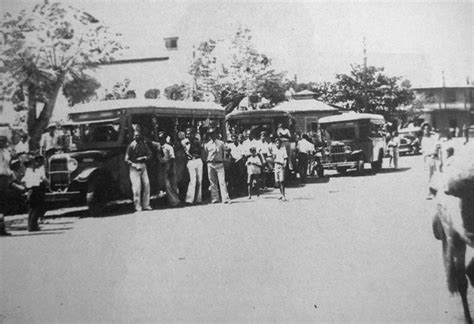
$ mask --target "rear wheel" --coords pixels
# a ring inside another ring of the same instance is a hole
[[[343,174],[343,175],[347,173],[347,169],[349,168],[346,167],[336,167],[336,171],[341,174]]]
[[[319,178],[323,178],[324,176],[324,167],[322,165],[318,165],[317,167],[316,165],[316,172]]]
[[[380,171],[382,167],[383,157],[383,153],[381,150],[378,157],[378,160],[371,163],[372,171],[374,173],[376,173]]]
[[[357,169],[358,175],[362,175],[364,171],[364,162],[365,161],[361,160],[358,162]]]
[[[103,211],[109,199],[109,192],[106,185],[107,181],[104,177],[98,177],[89,182],[86,199],[89,212],[92,217],[97,217],[103,215]]]

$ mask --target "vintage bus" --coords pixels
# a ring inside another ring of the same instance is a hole
[[[349,169],[356,169],[361,173],[364,169],[365,163],[370,163],[373,171],[376,172],[380,170],[386,150],[386,142],[383,127],[385,120],[383,116],[375,114],[361,113],[347,113],[343,114],[325,117],[320,119],[319,122],[321,128],[324,145],[321,151],[321,163],[325,169],[336,169],[339,173],[344,173]]]
[[[128,167],[124,161],[126,147],[132,140],[135,127],[139,125],[143,135],[150,141],[156,140],[158,131],[164,131],[174,139],[178,131],[192,126],[204,139],[208,127],[217,128],[225,136],[224,118],[226,113],[223,108],[215,103],[160,100],[154,99],[127,99],[119,100],[102,101],[74,106],[69,114],[70,122],[64,126],[70,140],[69,148],[50,157],[47,162],[47,175],[51,183],[51,187],[46,199],[49,204],[60,201],[74,204],[87,203],[91,216],[100,215],[103,208],[107,202],[114,199],[131,197],[131,187]],[[157,192],[158,181],[157,173],[158,167],[156,159],[152,159],[148,168],[152,194]]]

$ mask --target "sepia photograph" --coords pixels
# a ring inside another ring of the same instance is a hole
[[[0,323],[473,323],[474,299],[474,4],[473,0],[334,0],[0,0]]]

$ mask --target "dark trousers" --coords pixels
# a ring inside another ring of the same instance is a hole
[[[298,171],[300,175],[301,182],[305,183],[304,182],[306,181],[308,165],[308,154],[299,152],[301,153],[298,153]]]
[[[44,217],[46,211],[45,202],[45,188],[41,185],[42,186],[33,187],[29,189],[28,196],[28,204],[29,208],[28,215],[28,231],[39,231],[38,220]]]

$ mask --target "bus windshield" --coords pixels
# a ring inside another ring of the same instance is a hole
[[[120,124],[118,120],[115,122],[101,122],[97,123],[81,124],[79,128],[79,141],[82,143],[93,143],[114,142],[118,141],[120,132]]]
[[[347,122],[349,123],[340,123],[328,125],[323,126],[326,132],[328,139],[335,140],[345,140],[352,139],[356,138],[356,123],[352,122]]]

